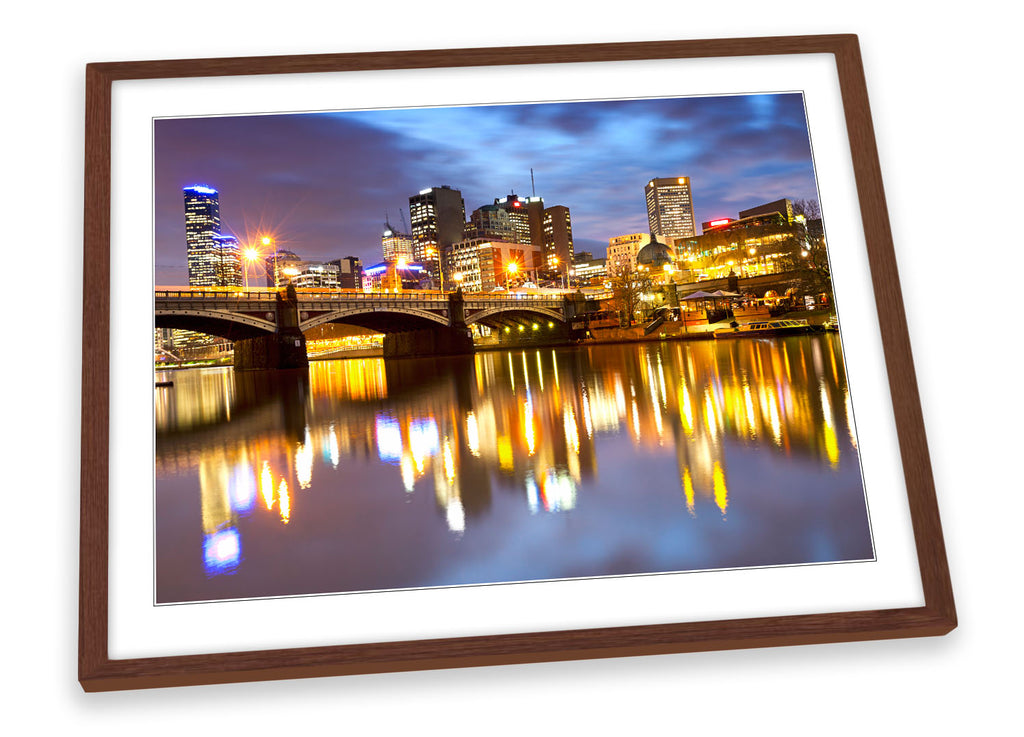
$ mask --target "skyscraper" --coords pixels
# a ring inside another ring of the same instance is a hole
[[[194,185],[184,188],[186,250],[189,286],[242,286],[243,278],[240,247],[235,237],[221,233],[219,198],[217,190],[201,185]]]
[[[213,252],[211,256],[216,277],[215,286],[242,286],[243,282],[241,251],[237,238],[231,235],[219,234],[213,236]]]
[[[571,224],[570,212],[568,207],[558,205],[543,209],[543,244],[546,265],[549,271],[558,274],[568,284],[568,273],[574,257],[574,249]]]
[[[650,230],[654,235],[666,237],[692,237],[696,236],[689,176],[675,178],[654,178],[645,187],[645,192]]]
[[[455,243],[462,240],[466,222],[464,202],[460,191],[447,186],[440,186],[426,189],[409,198],[410,224],[412,232],[414,261],[427,265],[435,279],[440,276],[440,265],[447,250]]]

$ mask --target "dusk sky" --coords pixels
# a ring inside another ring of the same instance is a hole
[[[676,99],[559,103],[157,120],[155,124],[155,257],[157,285],[187,284],[182,188],[198,183],[219,190],[223,232],[236,235],[243,244],[264,231],[273,235],[277,245],[311,261],[358,255],[366,267],[382,260],[380,240],[387,211],[392,225],[407,232],[409,197],[430,186],[448,185],[462,192],[468,217],[474,209],[512,193],[531,196],[530,168],[534,169],[536,192],[548,206],[565,205],[570,209],[575,249],[604,257],[610,236],[649,231],[643,186],[653,177],[690,176],[696,223],[737,215],[740,210],[781,198],[818,199],[802,96],[792,93]]]

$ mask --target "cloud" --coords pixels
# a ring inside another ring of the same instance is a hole
[[[157,266],[165,273],[177,267],[184,282],[184,223],[182,187],[201,182],[220,190],[223,228],[244,238],[261,230],[272,230],[281,246],[314,260],[356,255],[366,263],[378,262],[385,210],[396,227],[407,212],[409,197],[425,187],[447,184],[463,192],[467,213],[511,192],[531,194],[530,169],[534,170],[538,195],[549,205],[568,205],[572,214],[574,235],[579,244],[606,244],[609,237],[647,229],[643,184],[655,176],[690,176],[697,222],[782,197],[816,197],[802,98],[797,94],[632,100],[159,120],[156,124],[155,178]]]

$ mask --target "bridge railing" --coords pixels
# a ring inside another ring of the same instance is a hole
[[[446,301],[451,293],[437,290],[411,290],[400,292],[365,292],[361,290],[329,289],[298,289],[296,294],[300,302],[363,302],[418,303]],[[276,301],[277,294],[284,290],[273,288],[205,287],[156,287],[155,300],[182,301],[187,300],[204,301],[261,302]],[[527,303],[552,306],[560,304],[564,294],[539,294],[504,292],[500,293],[464,293],[465,302],[483,302],[493,305]]]
[[[222,300],[227,299],[243,301],[274,301],[278,290],[274,289],[216,288],[175,288],[157,287],[154,294],[156,299],[190,300],[188,299],[204,300],[217,299]]]

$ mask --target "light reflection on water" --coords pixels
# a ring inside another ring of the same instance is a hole
[[[157,374],[175,386],[157,390],[157,601],[170,602],[864,559],[872,557],[851,409],[838,338],[827,335],[768,340],[630,345],[478,353],[470,357],[412,360],[355,359],[313,363],[307,372],[238,372],[227,369],[199,369]]]

